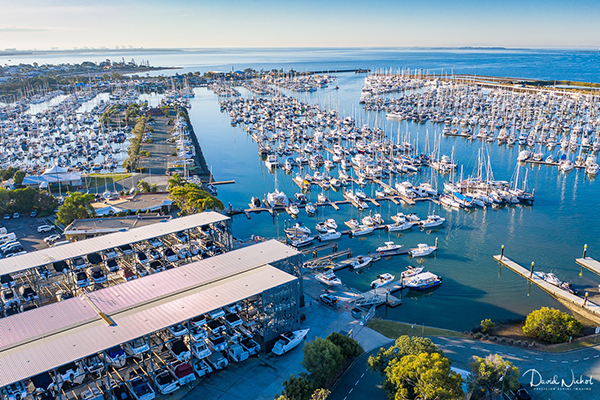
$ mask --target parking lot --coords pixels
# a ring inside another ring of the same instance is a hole
[[[17,240],[20,241],[24,248],[24,250],[29,252],[49,247],[43,240],[44,238],[56,233],[56,229],[49,232],[37,233],[37,227],[39,226],[48,224],[45,218],[33,218],[28,215],[15,219],[1,219],[0,224],[4,225],[9,233],[14,232],[17,237]]]

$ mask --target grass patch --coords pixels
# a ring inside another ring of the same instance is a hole
[[[540,346],[536,347],[537,350],[553,353],[557,353],[562,352],[584,348],[595,346],[600,344],[600,338],[584,337],[585,338],[575,339],[570,343],[563,343],[554,345]]]
[[[434,336],[457,337],[464,338],[468,337],[462,333],[455,331],[444,329],[424,326],[415,324],[411,329],[411,324],[410,324],[386,320],[374,320],[376,319],[368,321],[367,326],[372,329],[391,339],[395,339],[402,335],[429,336]]]
[[[131,173],[99,174],[88,174],[86,178],[86,183],[88,188],[92,188],[99,187],[112,184],[112,183],[131,177]]]

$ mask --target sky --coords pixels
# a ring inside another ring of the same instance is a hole
[[[215,1],[193,0],[107,0],[101,1],[79,0],[0,0],[0,49],[36,50],[87,48],[179,48],[312,47],[457,47],[464,46],[548,48],[600,48],[600,0],[453,0],[342,0],[244,0],[219,0]]]

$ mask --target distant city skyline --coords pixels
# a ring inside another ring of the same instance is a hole
[[[462,47],[577,48],[598,49],[600,45],[600,8],[595,0],[562,1],[546,0],[489,2],[472,0],[451,2],[437,0],[421,1],[321,1],[283,2],[272,0],[241,1],[229,0],[214,2],[186,0],[162,1],[151,0],[105,1],[92,4],[74,0],[30,0],[14,1],[0,0],[3,12],[0,16],[0,49],[37,50],[88,48],[216,48],[273,47]]]

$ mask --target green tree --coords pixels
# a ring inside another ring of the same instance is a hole
[[[422,399],[455,400],[463,397],[461,374],[452,371],[450,361],[440,353],[422,353],[417,355],[408,355],[397,361],[392,362],[386,369],[387,385],[383,385],[390,399]]]
[[[303,349],[304,357],[301,365],[310,373],[309,378],[313,383],[315,387],[324,387],[341,368],[344,358],[339,347],[330,341],[321,338],[317,338],[310,342],[306,343]]]
[[[185,182],[181,175],[177,173],[173,175],[168,179],[168,187],[167,185],[168,190],[170,190],[175,187],[183,186]]]
[[[0,187],[0,212],[4,213],[8,211],[8,209],[10,202],[10,192],[3,187]]]
[[[15,186],[16,185],[21,185],[27,173],[21,170],[19,170],[15,172],[13,176]]]
[[[386,349],[381,348],[377,354],[369,357],[367,364],[372,371],[377,372],[383,375],[388,365],[394,361],[398,361],[406,355],[417,355],[423,353],[440,353],[440,352],[430,339],[426,338],[403,335],[398,338],[392,346]]]
[[[340,348],[341,353],[344,359],[348,359],[353,358],[361,354],[363,350],[357,341],[345,335],[343,335],[337,332],[332,332],[327,338],[328,341],[330,341]]]
[[[470,366],[471,373],[467,380],[468,389],[473,391],[473,399],[491,400],[500,397],[502,393],[516,390],[519,386],[519,369],[513,365],[510,361],[506,361],[497,354],[491,354],[484,358],[475,356]]]
[[[59,208],[57,215],[57,221],[66,226],[76,219],[85,219],[95,215],[95,212],[91,204],[94,200],[94,194],[86,194],[78,192],[69,192],[67,197],[64,202]]]
[[[277,396],[277,400],[309,400],[312,392],[314,391],[314,387],[309,379],[307,373],[302,373],[297,377],[292,374],[289,379],[283,382],[284,390],[283,394],[278,397]]]
[[[139,192],[148,193],[151,191],[151,185],[147,182],[142,179],[140,179],[137,183],[137,188],[141,191]]]
[[[578,335],[582,328],[582,324],[573,317],[556,309],[547,307],[543,307],[539,310],[532,311],[527,317],[523,332],[527,335],[553,343],[567,342],[570,337]]]
[[[220,200],[203,190],[196,184],[187,183],[186,185],[172,188],[169,196],[174,203],[180,208],[183,215],[190,215],[210,209],[220,211],[224,209],[223,203]]]
[[[486,319],[482,320],[480,325],[482,333],[487,333],[491,332],[494,328],[495,326],[494,322],[489,319]]]

